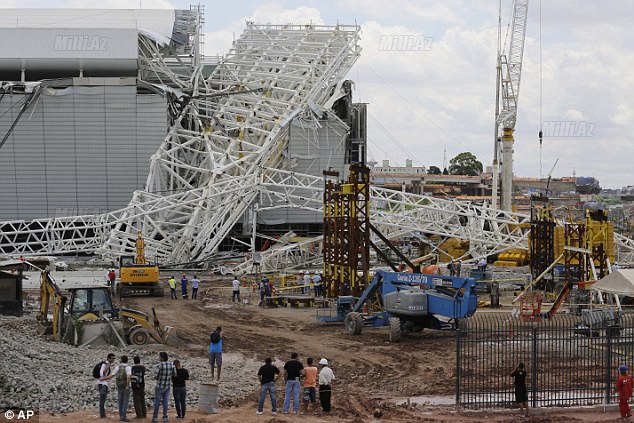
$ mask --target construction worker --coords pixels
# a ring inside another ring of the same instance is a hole
[[[197,295],[199,287],[200,280],[198,279],[197,275],[194,275],[194,277],[192,280],[192,299],[197,299]]]
[[[303,285],[305,285],[305,287],[302,287],[302,294],[306,293],[310,295],[310,275],[308,271],[304,271],[303,281]]]
[[[487,261],[485,257],[482,257],[478,262],[478,264],[477,265],[480,271],[485,271],[487,266]]]
[[[625,419],[631,417],[631,410],[629,406],[628,402],[633,393],[633,380],[632,376],[628,372],[628,367],[623,364],[619,366],[619,371],[620,375],[617,382],[616,387],[615,393],[619,392],[619,406],[620,410],[621,418]]]
[[[187,292],[188,279],[186,276],[186,274],[183,274],[181,281],[181,287],[182,295],[183,299],[188,299],[188,290]]]
[[[321,283],[322,279],[320,276],[318,271],[316,271],[314,276],[312,278],[312,282],[314,286],[314,292],[316,297],[321,295],[321,290],[322,288]]]
[[[319,392],[320,401],[323,411],[327,413],[331,411],[331,396],[332,390],[331,385],[335,378],[334,374],[332,370],[328,365],[328,361],[326,358],[322,358],[319,362],[321,369],[318,374]]]
[[[110,268],[108,274],[108,279],[109,281],[112,294],[116,293],[115,292],[115,288],[116,274],[114,268]]]
[[[239,302],[241,301],[240,296],[240,282],[238,279],[237,275],[234,275],[234,277],[232,283],[232,302],[235,302],[237,297],[237,301]]]
[[[304,272],[300,270],[299,274],[296,279],[296,284],[297,286],[301,286],[303,285],[304,276]],[[304,293],[304,289],[302,286],[301,290],[302,295]]]
[[[174,276],[172,275],[173,276],[169,279],[169,283],[171,294],[171,299],[177,300],[176,289],[176,284]]]

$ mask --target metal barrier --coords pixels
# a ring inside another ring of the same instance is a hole
[[[583,316],[556,315],[553,319],[540,322],[526,322],[507,314],[493,314],[483,313],[461,322],[456,339],[456,403],[460,409],[510,408],[515,406],[513,378],[509,375],[519,362],[523,362],[527,372],[526,383],[530,406],[537,407],[555,406],[559,407],[619,403],[614,391],[620,363],[632,368],[634,348],[634,314],[619,315],[602,310],[590,312],[585,312]]]

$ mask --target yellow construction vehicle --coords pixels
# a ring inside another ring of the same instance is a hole
[[[141,232],[138,232],[136,243],[136,256],[121,256],[119,260],[120,281],[119,290],[121,297],[148,295],[146,296],[163,296],[163,288],[160,284],[160,278],[159,269],[156,264],[149,264],[146,259],[145,254],[144,240]]]
[[[67,341],[76,345],[80,345],[96,343],[117,343],[124,347],[126,342],[135,345],[143,345],[148,343],[151,336],[156,342],[173,344],[179,342],[172,327],[162,327],[153,308],[152,324],[148,315],[140,311],[126,308],[117,308],[113,305],[110,291],[108,287],[82,287],[69,289],[70,299],[63,295],[60,289],[55,283],[48,272],[42,270],[41,275],[40,300],[40,309],[38,315],[38,334],[52,334],[53,340],[62,342]],[[49,304],[52,299],[52,320],[48,320]]]
[[[49,277],[48,272],[42,271],[42,281],[40,287],[39,309],[37,317],[37,332],[41,335],[50,334],[55,341],[60,341],[61,334],[64,328],[64,310],[67,301],[67,297],[63,295],[61,289]],[[48,319],[49,308],[52,304],[52,320]]]

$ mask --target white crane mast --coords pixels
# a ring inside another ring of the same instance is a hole
[[[501,209],[510,212],[512,204],[513,150],[513,134],[516,123],[522,63],[525,38],[528,6],[528,0],[514,0],[513,14],[508,54],[502,53],[502,48],[498,50],[495,138],[493,179],[493,190],[492,194],[493,204],[497,206],[499,151],[498,147],[499,129],[502,128],[501,149],[502,172]]]

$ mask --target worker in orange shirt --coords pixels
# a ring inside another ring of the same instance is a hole
[[[621,364],[619,368],[620,375],[617,382],[616,387],[615,393],[618,392],[619,394],[619,406],[622,419],[623,418],[631,417],[631,411],[628,402],[633,392],[633,380],[632,376],[628,372],[628,366]]]

